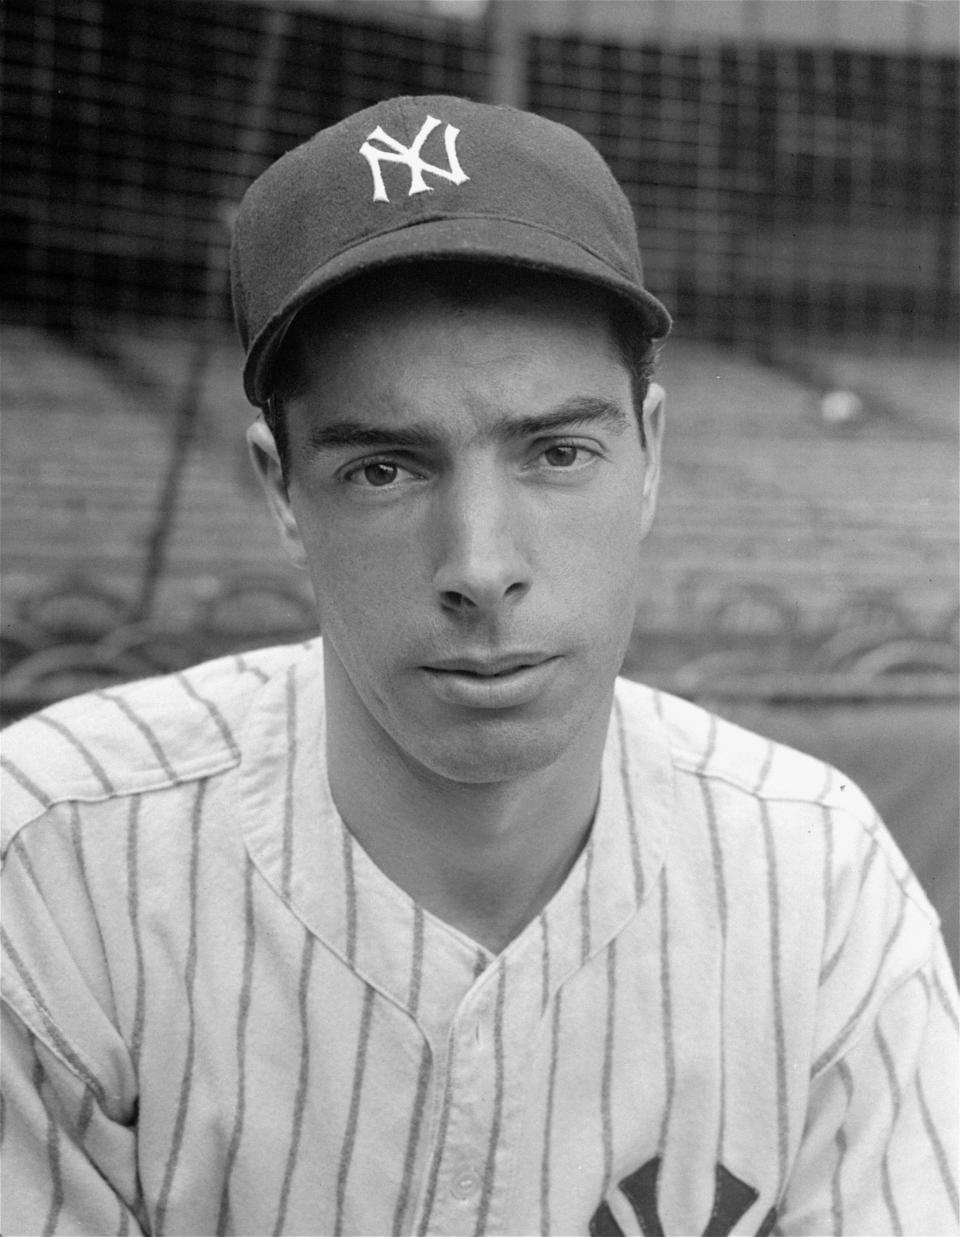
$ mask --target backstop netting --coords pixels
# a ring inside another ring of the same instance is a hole
[[[782,46],[613,43],[529,33],[518,48],[525,105],[577,127],[600,147],[637,207],[649,286],[672,307],[682,333],[749,344],[796,335],[894,336],[899,344],[953,339],[957,326],[958,58]],[[238,195],[238,155],[250,138],[243,131],[273,6],[210,0],[7,0],[2,58],[6,97],[2,152],[4,195],[3,303],[8,317],[68,327],[96,315],[187,320],[202,311],[207,231],[224,198]],[[260,145],[264,163],[331,121],[390,94],[446,92],[487,97],[494,54],[482,23],[424,16],[402,22],[364,10],[291,8]]]

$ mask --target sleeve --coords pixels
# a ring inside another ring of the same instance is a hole
[[[2,1204],[2,1232],[8,1236],[65,1234],[104,1237],[109,1234],[140,1234],[144,1232],[136,1215],[135,1133],[107,1116],[93,1090],[33,1035],[6,1005],[2,1011],[2,1146],[4,1169]]]
[[[143,1233],[138,1167],[136,1070],[118,1027],[101,938],[83,879],[82,864],[71,839],[71,808],[54,809],[15,836],[3,859],[2,998],[2,1142],[4,1186],[0,1203],[0,1228],[7,1237],[30,1234],[110,1235]]]
[[[956,983],[939,933],[929,959],[887,994],[838,1054],[812,1079],[806,1127],[775,1230],[781,1234],[903,1234],[915,1237],[947,1237],[960,1231],[956,1170],[958,1161],[958,1004]]]

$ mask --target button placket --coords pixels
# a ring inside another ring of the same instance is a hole
[[[448,1120],[445,1125],[435,1196],[428,1227],[439,1234],[460,1234],[474,1229],[482,1216],[487,1231],[497,1231],[510,1222],[504,1213],[517,1154],[530,1057],[534,1051],[541,1019],[541,960],[539,931],[532,943],[537,947],[501,960],[468,995],[460,1005],[446,1041],[450,1059]]]
[[[472,1212],[483,1193],[484,1170],[493,1113],[493,1087],[492,1037],[484,1023],[489,1021],[491,1006],[487,993],[472,993],[462,1004],[451,1028],[449,1038],[451,1103],[439,1179],[439,1191],[433,1211],[430,1227],[439,1233],[459,1233],[473,1228]]]

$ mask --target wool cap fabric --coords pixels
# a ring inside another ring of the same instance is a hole
[[[244,387],[250,402],[261,407],[270,396],[270,362],[295,315],[320,294],[361,273],[402,263],[448,260],[509,264],[559,274],[600,286],[622,297],[636,311],[642,331],[657,339],[667,334],[672,323],[664,306],[645,289],[634,218],[626,196],[597,150],[572,129],[531,113],[445,96],[391,98],[321,131],[274,163],[246,191],[236,221],[230,261],[235,318],[246,353]]]

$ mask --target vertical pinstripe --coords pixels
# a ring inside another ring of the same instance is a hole
[[[541,1170],[540,1197],[542,1237],[547,1237],[552,1231],[549,1200],[551,1183],[550,1176],[550,1167],[557,1068],[562,997],[562,990],[558,990],[554,1000],[553,1015],[551,1025],[551,1042]]]
[[[541,976],[541,1018],[545,1012],[549,999],[551,975],[550,941],[548,924],[545,910],[541,910],[539,917],[542,941]]]
[[[418,1016],[423,974],[423,963],[425,924],[425,915],[423,909],[419,904],[415,904],[414,909],[410,988],[408,1000],[408,1008],[411,1016],[414,1020]]]
[[[834,915],[834,889],[833,884],[834,840],[833,817],[827,805],[827,801],[831,793],[834,776],[834,771],[830,765],[824,765],[824,782],[814,802],[819,804],[823,823],[824,845],[822,883],[824,910],[824,942],[832,936]],[[826,977],[821,970],[820,983],[822,985]]]
[[[395,1206],[392,1229],[393,1237],[399,1237],[410,1196],[417,1147],[419,1140],[428,1089],[431,1056],[429,1044],[424,1040],[422,1047],[416,1089],[404,1157],[400,1191]],[[424,910],[418,905],[414,906],[413,943],[410,988],[408,1006],[411,1017],[416,1020],[419,1009],[423,970],[424,930]]]
[[[702,776],[699,781],[703,799],[710,846],[720,929],[720,1015],[718,1019],[720,1031],[719,1055],[720,1063],[719,1096],[716,1161],[722,1164],[726,1127],[726,1041],[727,1019],[722,1008],[723,996],[727,989],[727,952],[729,908],[716,808],[711,786]],[[716,723],[712,720],[712,728],[715,732]]]
[[[85,1139],[93,1115],[94,1105],[94,1099],[92,1091],[85,1089],[77,1121],[76,1134],[77,1141],[82,1145]]]
[[[814,798],[814,802],[818,803],[822,806],[826,806],[826,801],[830,795],[834,778],[834,769],[828,765],[823,765],[824,777],[823,784],[820,790]]]
[[[84,888],[89,896],[89,881],[78,804],[70,803],[70,821],[71,839]],[[77,1140],[82,1146],[93,1115],[95,1097],[94,1092],[88,1087],[85,1091],[78,1119],[77,1132]],[[94,915],[94,919],[102,956],[107,957],[107,948],[99,916]],[[128,1217],[126,1209],[120,1202],[121,1232],[127,1232]]]
[[[53,802],[46,793],[32,781],[25,772],[20,769],[15,763],[5,756],[0,756],[0,767],[4,768],[12,778],[45,809],[49,809]]]
[[[66,1037],[44,1001],[31,973],[10,938],[5,927],[0,923],[0,941],[20,980],[28,992],[42,1020],[51,1044],[64,1062],[68,1063],[73,1072],[92,1090],[98,1102],[102,1105],[106,1102],[106,1094],[103,1085],[87,1066],[85,1060],[73,1047],[72,1043]]]
[[[960,1021],[937,970],[933,968],[932,973],[933,989],[937,996],[940,1006],[955,1030],[960,1029]]]
[[[875,837],[873,837],[866,858],[860,870],[859,879],[859,892],[862,892],[872,866],[879,852],[879,847]],[[830,977],[843,954],[845,941],[841,940],[834,952],[824,965],[821,972],[819,981],[822,986]],[[832,814],[827,810],[826,814],[830,822],[829,838],[832,844]]]
[[[676,1071],[669,949],[669,920],[668,891],[665,868],[661,868],[659,880],[661,907],[661,925],[660,946],[661,968],[661,1016],[664,1047],[664,1061],[666,1085],[664,1112],[659,1135],[659,1155],[663,1155],[666,1145],[676,1086]]]
[[[775,747],[771,741],[767,741],[765,748],[765,755],[759,771],[754,789],[754,794],[759,796],[762,791],[770,772],[775,755]]]
[[[155,1211],[154,1231],[158,1236],[163,1233],[170,1191],[181,1152],[192,1083],[196,1046],[196,1026],[195,993],[198,945],[197,923],[199,856],[204,802],[207,785],[206,781],[201,781],[198,785],[194,801],[192,816],[188,903],[189,924],[188,947],[184,978],[186,994],[188,1024],[186,1057],[182,1077],[172,1140]]]
[[[141,800],[136,797],[131,799],[128,817],[126,855],[128,887],[127,906],[134,946],[136,978],[135,987],[135,1005],[130,1050],[135,1070],[139,1073],[145,1018],[145,970],[143,944],[139,918],[138,841],[138,824]]]
[[[296,711],[297,701],[295,667],[291,666],[287,669],[286,682],[286,750],[287,754],[284,790],[282,858],[281,881],[284,898],[289,901],[291,894],[291,881],[293,853],[294,780],[297,756],[297,740]]]
[[[244,872],[244,907],[245,935],[242,976],[236,1023],[237,1095],[231,1138],[226,1158],[217,1224],[218,1237],[226,1232],[230,1219],[230,1182],[243,1132],[246,1098],[246,1031],[249,1018],[255,946],[255,925],[253,901],[253,863],[246,856]]]
[[[594,847],[591,839],[587,845],[583,883],[580,901],[581,955],[581,965],[585,964],[590,957],[591,949],[591,900],[590,885],[594,856]]]
[[[890,1219],[890,1231],[898,1237],[902,1237],[903,1233],[902,1224],[893,1194],[890,1176],[889,1162],[885,1154],[881,1167],[881,1194]]]
[[[884,1069],[890,1092],[891,1105],[893,1114],[881,1165],[881,1191],[890,1219],[893,1232],[901,1235],[903,1231],[902,1223],[894,1196],[890,1173],[889,1153],[892,1136],[898,1119],[901,1106],[901,1092],[889,1046],[878,1025],[874,1031],[874,1038]]]
[[[839,1050],[858,1026],[860,1017],[870,1002],[883,973],[883,966],[903,926],[906,907],[906,895],[901,887],[898,913],[897,918],[884,944],[881,954],[880,962],[873,974],[868,988],[834,1039],[814,1062],[811,1068],[811,1076],[816,1075]]]
[[[179,780],[168,760],[166,755],[154,732],[147,723],[142,720],[123,697],[100,689],[94,695],[116,706],[141,735],[147,743],[171,784],[178,784]]]
[[[90,887],[83,841],[83,832],[80,825],[80,813],[77,803],[70,803],[70,823],[71,839],[76,857],[84,888],[88,896]],[[94,915],[94,920],[101,949],[102,956],[107,957],[107,949],[99,916]]]
[[[604,1054],[601,1087],[601,1118],[603,1153],[603,1185],[602,1196],[606,1195],[611,1185],[613,1157],[613,1132],[611,1104],[614,1048],[616,1017],[617,938],[610,941],[607,951],[607,1011],[604,1044]]]
[[[347,1182],[354,1149],[366,1063],[375,993],[368,985],[365,989],[355,1064],[351,1098],[337,1178],[335,1234],[342,1235]]]
[[[922,1123],[933,1150],[934,1156],[945,1191],[950,1201],[955,1218],[960,1222],[960,1201],[958,1197],[957,1184],[952,1172],[945,1149],[935,1126],[926,1097],[922,1074],[918,1073],[915,1082]],[[933,985],[940,1006],[955,1030],[958,1026],[957,1014],[951,1003],[938,973],[935,968],[932,973]]]
[[[774,1034],[778,1143],[778,1183],[777,1198],[781,1195],[787,1179],[789,1137],[786,1050],[783,1005],[780,924],[781,907],[775,847],[768,803],[761,799],[760,804],[767,872],[767,892],[770,927],[770,967],[774,1020]]]
[[[298,1006],[301,1040],[301,1053],[292,1120],[291,1138],[281,1190],[277,1217],[273,1232],[276,1237],[283,1233],[293,1175],[298,1159],[310,1072],[309,995],[309,985],[314,955],[315,941],[310,931],[305,931],[298,990]]]
[[[50,819],[21,830],[10,851],[9,872],[24,894],[8,967],[38,1033],[22,1082],[35,1083],[32,1140],[38,1154],[29,1232],[64,1231],[83,1185],[76,1146],[94,1162],[85,1166],[99,1232],[129,1232],[141,1217],[157,1235],[212,1225],[220,1202],[220,1231],[298,1232],[310,1227],[319,1173],[327,1231],[429,1232],[574,1231],[586,1199],[577,1198],[577,1137],[591,1138],[590,1194],[617,1188],[616,1171],[661,1153],[661,1203],[668,1187],[681,1211],[689,1200],[678,1156],[733,1165],[745,1187],[773,1191],[785,1148],[802,1147],[792,1204],[818,1207],[823,1229],[856,1230],[864,1204],[886,1230],[922,1231],[916,1216],[958,1212],[940,1087],[949,1062],[928,1057],[913,1075],[907,1055],[925,1021],[936,1038],[957,1026],[948,964],[929,961],[936,932],[879,824],[860,820],[861,802],[832,806],[829,774],[817,799],[821,769],[772,746],[764,750],[668,697],[655,700],[673,735],[682,867],[640,871],[649,827],[658,852],[670,805],[633,765],[650,706],[623,690],[605,758],[613,780],[603,810],[617,817],[611,855],[590,842],[560,901],[543,910],[504,970],[504,959],[433,932],[422,910],[396,898],[381,918],[363,879],[362,854],[347,834],[323,872],[325,945],[290,914],[281,931],[287,965],[280,990],[265,985],[259,923],[279,891],[296,896],[300,854],[292,829],[307,747],[297,728],[306,688],[278,658],[271,676],[270,738],[287,746],[268,773],[277,820],[250,820],[251,861],[225,864],[214,907],[203,901],[215,830],[235,830],[232,771],[210,719],[173,684],[170,699],[207,737],[212,769],[147,710],[134,722],[115,700],[98,707],[112,732],[102,746],[79,726],[34,728],[37,762],[13,752],[27,774],[55,792],[58,763],[97,801],[105,779],[118,782],[114,804],[62,802]],[[149,1196],[107,1196],[92,1170],[115,1182],[126,1169],[127,1148],[102,1138],[101,1122],[117,1110],[82,1064],[100,1058],[100,1028],[80,1022],[81,1047],[72,1054],[55,1021],[87,982],[69,967],[71,915],[83,924],[97,963],[97,932],[120,1000],[119,1024],[154,1118],[139,1131],[156,1170]],[[830,1073],[809,1098],[799,1074],[811,1009],[789,981],[795,963],[828,973],[822,1020],[834,1041],[813,1065]],[[696,1079],[687,1077],[682,1048],[705,978],[715,1028],[708,1086],[720,1105],[705,1123]],[[459,1023],[447,1074],[441,1026],[474,975],[497,968],[480,982],[494,1039],[477,1055]],[[645,883],[653,932],[610,939],[595,917],[613,891],[618,907]],[[663,1108],[627,1117],[637,1080],[620,1078],[632,1058],[634,1009]],[[264,1095],[254,1045],[275,1016],[287,1029],[285,1086]],[[211,976],[215,1017],[204,1024],[201,999],[208,945],[203,925],[222,911],[231,936],[227,973]],[[152,1050],[165,1009],[180,1009],[179,1069],[172,1076]],[[464,1152],[484,1171],[477,1193],[459,1201],[446,1176]],[[36,889],[51,913],[52,968],[29,935]],[[759,1027],[729,984],[755,974],[768,1012]],[[330,1034],[342,1045],[329,1107],[315,1102]],[[346,1019],[319,996],[320,972],[330,966],[348,988]],[[175,937],[156,942],[151,931],[159,888],[178,915]],[[144,741],[150,722],[178,774],[165,786]],[[207,1041],[219,1064],[221,1093],[208,1095],[199,1069]],[[123,779],[150,763],[157,785],[145,796]],[[361,958],[391,995],[390,1009],[355,970]],[[682,947],[688,906],[700,907],[695,952]],[[534,1055],[520,1087],[505,1072],[515,1052]],[[899,1164],[899,1150],[909,1139],[919,1142],[916,1174]],[[236,734],[242,711],[233,685],[222,715]],[[847,888],[855,896],[858,879],[863,895],[844,943]],[[806,929],[810,893],[823,910],[824,933]],[[810,1156],[824,1168],[810,1198],[803,1198]],[[251,656],[241,688],[263,697]],[[261,1130],[280,1124],[264,1159],[255,1146]],[[39,814],[32,796],[13,788],[28,822]],[[421,1019],[439,1034],[436,1057],[415,1023]],[[860,1168],[872,1156],[874,1182],[867,1202]],[[178,836],[175,887],[162,886]],[[881,997],[910,1032],[893,1034]],[[551,992],[579,964],[587,968],[571,987]],[[775,1223],[771,1209],[750,1227],[767,1233]],[[222,1137],[209,1141],[208,1099]],[[68,1067],[45,1076],[52,1052]],[[59,905],[61,875],[73,901]],[[326,1160],[314,1169],[317,1143],[327,1148]]]
[[[45,1080],[45,1073],[37,1051],[36,1040],[32,1040],[34,1065],[33,1072],[33,1083],[36,1093],[40,1097],[47,1115],[46,1150],[50,1171],[52,1194],[43,1230],[43,1237],[51,1237],[55,1232],[64,1201],[59,1129],[43,1097],[43,1087]]]
[[[869,875],[873,864],[879,853],[879,847],[875,836],[871,842],[866,859],[861,869],[860,875],[859,888],[862,891]]]
[[[728,921],[729,913],[726,883],[716,810],[712,788],[706,780],[700,779],[700,786],[703,799],[709,839],[722,944],[725,946],[728,934]]]
[[[233,756],[238,757],[241,753],[230,728],[217,705],[212,701],[200,695],[193,686],[186,674],[182,672],[175,676],[177,681],[188,695],[205,709],[215,724]]]
[[[402,1181],[395,1208],[392,1230],[394,1237],[398,1237],[402,1233],[404,1217],[409,1202],[416,1154],[429,1088],[431,1061],[430,1045],[425,1041],[422,1048],[412,1115],[404,1159]]]
[[[430,1171],[418,1233],[418,1237],[425,1237],[429,1229],[439,1176],[439,1170],[446,1138],[452,1100],[452,1087],[451,1080],[453,1069],[454,1048],[452,1044],[446,1079],[444,1083],[444,1092],[438,1131],[435,1141],[435,1149]]]
[[[24,842],[22,835],[18,835],[10,845],[10,852],[16,856],[41,899],[45,899],[45,893],[40,881],[29,852]]]
[[[114,787],[102,765],[93,755],[87,747],[64,725],[57,720],[43,713],[38,713],[35,719],[37,723],[45,725],[59,735],[77,751],[98,780],[105,793],[109,795],[114,793]]]
[[[824,806],[822,810],[824,831],[823,894],[825,913],[825,924],[824,939],[828,939],[831,934],[834,913],[833,904],[833,875],[834,849],[833,820],[832,813]],[[837,949],[832,957],[822,967],[818,982],[821,987],[829,977],[842,953],[842,949]]]
[[[355,964],[357,940],[357,899],[352,838],[345,827],[342,831],[342,856],[344,867],[346,898],[346,938],[347,958],[351,967]]]
[[[960,1020],[956,1016],[956,1012],[944,985],[935,967],[932,972],[933,980],[933,988],[941,1008],[955,1030],[960,1030]]]
[[[946,1152],[933,1121],[923,1086],[922,1076],[919,1072],[916,1077],[916,1086],[922,1123],[932,1147],[937,1167],[953,1209],[954,1214],[960,1221],[960,1201],[955,1181],[951,1171]]]
[[[847,1150],[847,1136],[842,1122],[838,1128],[835,1137],[837,1149],[837,1159],[831,1179],[831,1190],[833,1229],[836,1234],[842,1234],[844,1226],[843,1193],[841,1182],[843,1166]],[[846,1109],[848,1112],[853,1099],[854,1089],[852,1073],[844,1061],[838,1064],[838,1073],[845,1092],[846,1100]]]
[[[634,876],[635,897],[638,904],[642,901],[645,891],[645,882],[639,850],[639,833],[629,766],[629,743],[627,739],[622,704],[615,696],[614,707],[620,756],[620,777],[623,797],[627,815],[630,850]]]
[[[501,962],[494,1018],[495,1093],[493,1115],[483,1176],[483,1185],[473,1237],[480,1237],[485,1232],[495,1175],[496,1153],[499,1142],[502,1119],[504,1091],[504,1011],[506,984],[506,964]]]
[[[708,718],[707,740],[702,757],[699,762],[698,770],[701,775],[706,772],[713,758],[716,748],[718,733],[718,718],[711,713]]]

